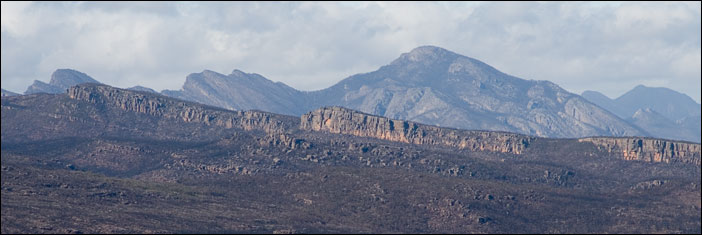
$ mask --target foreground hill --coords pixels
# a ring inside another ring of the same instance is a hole
[[[119,89],[97,84],[85,84],[70,88],[66,94],[37,94],[2,98],[2,233],[232,233],[310,233],[323,232],[369,233],[373,232],[414,233],[700,233],[700,144],[639,137],[563,139],[550,139],[505,132],[473,131],[445,128],[367,114],[339,107],[324,107],[297,117],[258,111],[234,111],[183,101],[152,93]]]

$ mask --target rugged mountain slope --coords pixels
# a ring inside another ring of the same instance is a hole
[[[604,110],[548,81],[525,80],[505,74],[486,64],[474,59],[456,54],[438,47],[423,46],[404,54],[390,64],[370,73],[355,75],[327,89],[312,93],[314,106],[337,105],[392,118],[409,120],[436,125],[466,129],[509,131],[532,135],[550,137],[576,137],[602,135],[615,136],[633,136],[645,133]]]
[[[583,97],[596,104],[616,114],[630,123],[639,127],[647,132],[649,136],[664,138],[675,139],[699,142],[702,138],[702,132],[699,127],[702,120],[700,120],[700,104],[698,104],[688,96],[666,88],[655,88],[639,85],[630,91],[613,100],[596,91],[587,91],[583,92]]]
[[[617,113],[621,111],[617,108],[618,104],[613,100],[603,94],[599,92],[595,91],[586,90],[580,95],[584,98],[593,103],[618,116],[623,119],[626,119],[632,117],[630,116],[623,116]]]
[[[84,73],[70,69],[57,69],[51,76],[49,84],[36,80],[35,80],[33,84],[29,86],[25,92],[25,94],[46,93],[54,94],[63,93],[71,86],[84,83],[101,83]]]
[[[238,70],[234,70],[231,74],[227,75],[220,74],[209,70],[202,71],[204,72],[190,74],[187,78],[185,83],[180,91],[162,91],[165,95],[215,106],[221,107],[232,110],[249,110],[254,109],[277,113],[298,115],[302,113],[300,105],[305,103],[303,93],[292,88],[280,82],[275,83],[255,73],[248,74]]]
[[[164,95],[235,110],[255,109],[285,114],[296,115],[325,106],[340,106],[391,118],[402,119],[449,127],[480,130],[508,131],[546,137],[575,137],[605,135],[610,136],[631,136],[644,135],[644,132],[574,94],[569,93],[551,82],[525,80],[507,75],[484,63],[437,47],[425,46],[415,49],[376,71],[352,76],[329,88],[313,92],[300,92],[281,83],[274,83],[256,74],[247,74],[236,70],[230,75],[226,76],[210,71],[190,75],[181,91],[164,91]]]
[[[485,132],[450,129],[375,116],[337,107],[319,109],[297,117],[254,111],[232,111],[174,99],[152,93],[118,89],[103,85],[83,84],[69,89],[67,94],[37,94],[2,98],[2,158],[2,233],[65,233],[199,232],[280,233],[300,232],[393,233],[651,233],[700,233],[700,144],[645,138],[622,138],[548,139],[503,132]]]

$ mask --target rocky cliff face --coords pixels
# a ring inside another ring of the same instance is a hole
[[[68,97],[75,99],[112,107],[116,107],[124,110],[166,118],[178,119],[187,122],[196,122],[208,125],[220,126],[224,128],[238,128],[246,130],[262,130],[268,132],[283,132],[293,127],[283,120],[284,116],[258,111],[230,111],[176,100],[159,95],[142,92],[138,92],[115,88],[109,86],[94,84],[83,84],[72,87],[68,89]]]
[[[487,151],[520,154],[527,148],[534,137],[511,133],[501,132],[475,131],[459,130],[426,125],[400,120],[395,120],[383,117],[371,115],[340,107],[324,107],[301,116],[300,130],[325,131],[333,133],[346,134],[364,137],[369,137],[414,144],[445,146],[476,151]]]
[[[636,160],[652,162],[663,162],[667,163],[676,162],[680,162],[700,165],[700,153],[701,149],[700,144],[659,139],[632,137],[615,138],[611,137],[592,137],[579,139],[580,142],[590,142],[596,145],[598,149],[612,153],[619,154],[624,160]]]
[[[475,151],[484,151],[520,154],[524,152],[536,138],[519,134],[503,132],[459,130],[421,124],[409,121],[396,120],[364,113],[340,107],[324,107],[301,116],[300,129],[305,130],[318,131],[374,138],[407,143],[450,147]],[[659,139],[635,137],[589,137],[580,139],[576,141],[593,143],[600,150],[614,154],[626,160],[635,160],[666,163],[679,162],[700,165],[700,144]]]
[[[327,107],[318,109],[301,116],[299,126],[293,117],[258,111],[231,111],[182,101],[151,93],[126,90],[98,84],[83,84],[68,88],[68,97],[92,103],[105,108],[114,108],[158,117],[197,123],[229,129],[234,128],[246,130],[260,130],[276,136],[299,129],[310,131],[320,131],[333,133],[375,138],[412,144],[442,146],[473,151],[482,151],[521,154],[527,150],[537,137],[505,132],[460,130],[427,125],[401,120],[396,120],[364,113],[340,107]],[[593,143],[598,149],[617,155],[626,160],[635,160],[666,163],[679,162],[700,165],[700,144],[667,140],[637,137],[588,137],[576,141]],[[285,138],[279,142],[286,145],[300,145],[300,140]]]

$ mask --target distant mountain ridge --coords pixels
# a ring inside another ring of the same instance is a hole
[[[597,92],[587,91],[581,96],[569,92],[549,81],[526,80],[508,75],[478,60],[434,46],[423,46],[414,49],[375,71],[353,75],[328,88],[309,92],[297,90],[280,82],[274,82],[256,73],[246,73],[236,69],[227,75],[208,70],[188,75],[181,90],[163,90],[161,94],[172,97],[233,110],[257,110],[297,116],[324,106],[340,106],[375,115],[446,127],[474,130],[505,131],[542,137],[573,138],[592,136],[648,136],[695,141],[699,142],[699,118],[690,117],[664,123],[655,115],[690,113],[680,108],[673,108],[674,113],[653,108],[647,113],[646,107],[635,109],[631,113],[641,110],[636,117],[622,115],[630,112],[636,105],[621,110],[614,101]],[[37,81],[27,90],[41,90],[48,93],[63,93],[65,85],[80,82],[98,82],[84,74],[76,71],[57,70],[58,76],[52,75],[52,82],[48,84]],[[644,87],[637,87],[637,91],[623,97],[620,102],[633,102]],[[148,88],[138,86],[128,89],[155,92]],[[668,130],[683,125],[688,131]],[[692,99],[676,92],[678,100]],[[66,77],[75,77],[75,79],[60,79]]]
[[[304,102],[304,93],[279,82],[275,83],[258,74],[252,73],[245,73],[239,70],[233,70],[231,74],[225,75],[208,70],[199,73],[195,73],[188,75],[182,89],[178,91],[165,90],[161,93],[168,96],[220,107],[232,110],[242,110],[257,109],[270,112],[285,114],[300,114],[305,110],[298,106]]]
[[[525,80],[505,74],[480,61],[433,46],[422,46],[402,55],[391,63],[373,72],[354,75],[328,88],[311,92],[301,92],[279,82],[275,83],[257,74],[250,74],[235,70],[229,75],[206,71],[189,75],[181,91],[163,91],[165,95],[235,110],[252,109],[291,115],[298,115],[323,106],[341,106],[372,114],[398,119],[403,119],[435,125],[465,129],[506,131],[546,137],[621,136],[646,135],[644,131],[548,81]]]
[[[639,85],[615,99],[611,99],[596,91],[586,91],[582,93],[583,97],[598,105],[611,111],[624,119],[629,118],[638,110],[648,108],[664,116],[672,121],[676,121],[684,118],[690,116],[700,115],[700,104],[696,103],[693,99],[686,95],[667,88],[659,87],[647,87],[643,85]]]
[[[156,93],[158,94],[158,92],[150,88],[145,87],[141,86],[133,86],[135,87],[126,88],[129,90],[139,91],[143,91],[147,92]]]
[[[582,93],[583,97],[615,114],[633,124],[642,128],[652,136],[663,138],[677,139],[700,142],[701,138],[700,122],[700,114],[701,110],[700,105],[688,96],[667,88],[655,87],[648,87],[639,85],[616,99],[611,99],[601,93],[594,91],[586,91]]]
[[[1,96],[14,96],[19,95],[19,94],[9,91],[2,89],[1,90]]]
[[[577,137],[601,135],[613,136],[636,135],[644,135],[642,131],[609,114],[600,108],[548,81],[525,80],[505,74],[478,60],[457,54],[441,48],[430,46],[423,46],[401,55],[398,59],[374,72],[352,76],[327,89],[317,92],[316,100],[322,105],[338,105],[373,114],[399,119],[405,119],[430,124],[465,129],[507,131],[544,137]]]
[[[37,80],[35,80],[33,84],[28,87],[24,94],[46,93],[55,94],[61,93],[65,93],[68,88],[72,86],[84,83],[101,83],[84,73],[75,70],[69,69],[58,69],[52,73],[50,82],[48,84]]]

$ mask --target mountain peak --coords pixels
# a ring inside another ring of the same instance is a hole
[[[244,76],[248,74],[238,69],[234,69],[230,74],[230,76]]]
[[[200,73],[198,74],[205,76],[205,77],[209,77],[213,76],[216,77],[220,76],[224,76],[224,75],[217,72],[210,70],[206,69],[204,70]],[[193,75],[192,73],[191,75]]]
[[[64,89],[66,89],[71,86],[84,83],[101,83],[84,73],[71,69],[58,69],[52,73],[51,78],[49,84]]]
[[[663,87],[647,87],[642,85],[638,85],[633,89],[614,100],[621,105],[619,107],[625,115],[622,116],[630,116],[640,108],[650,108],[660,114],[674,121],[689,116],[694,116],[700,114],[699,104],[695,102],[692,98],[682,93]]]
[[[638,85],[633,89],[644,89],[651,88],[653,87],[648,87],[644,85],[640,84]]]
[[[415,48],[409,52],[410,54],[421,53],[454,53],[446,49],[440,47],[429,45],[423,45],[425,46],[420,46]]]
[[[85,83],[93,83],[102,84],[96,80],[84,73],[71,69],[58,69],[52,73],[50,82],[48,84],[38,80],[35,80],[33,84],[29,86],[25,92],[25,94],[43,93],[49,93],[53,94],[62,93],[66,91],[66,89],[72,86]]]
[[[609,97],[597,91],[587,90],[583,92],[582,92],[581,96],[585,97],[589,99],[592,97],[593,98],[597,98],[601,99],[612,100]]]
[[[426,61],[431,61],[438,60],[444,58],[454,58],[459,56],[459,55],[446,49],[434,46],[427,45],[425,46],[421,46],[414,49],[407,53],[402,54],[399,59],[415,62]]]

